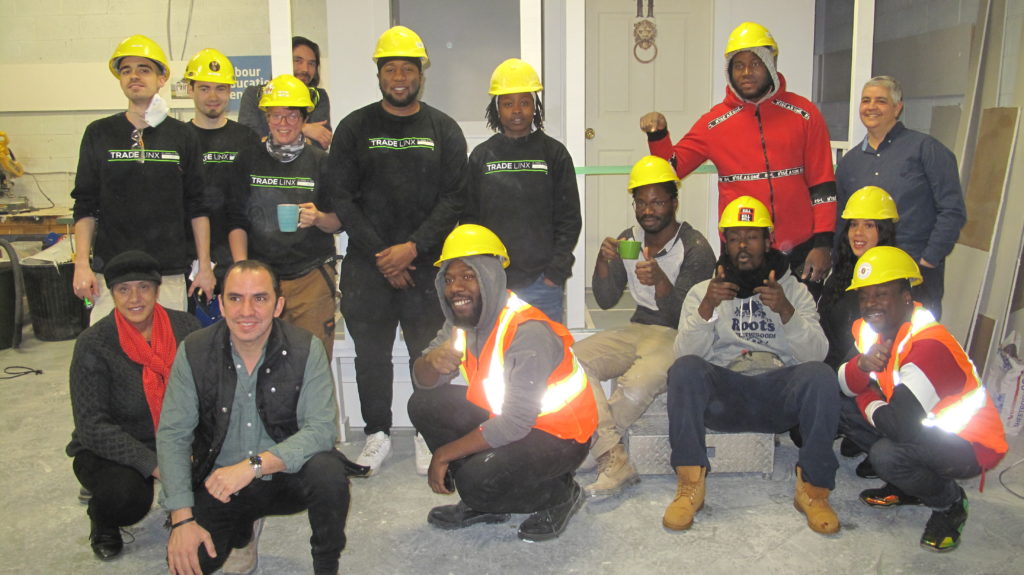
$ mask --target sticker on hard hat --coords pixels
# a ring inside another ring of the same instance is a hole
[[[216,60],[212,60],[209,64],[209,68],[211,72],[216,72],[220,71],[221,67],[220,63]]]
[[[872,270],[872,265],[868,262],[863,262],[858,268],[857,273],[858,279],[864,280],[871,276]]]
[[[738,221],[745,222],[754,222],[754,209],[751,207],[740,207],[738,214]]]
[[[272,83],[267,83],[264,87],[262,92],[266,95],[270,95],[274,92],[274,88]]]

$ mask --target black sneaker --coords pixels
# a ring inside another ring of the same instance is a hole
[[[840,451],[841,455],[848,458],[856,456],[865,452],[855,443],[851,439],[844,437],[841,442],[840,447]]]
[[[954,550],[959,544],[960,536],[968,518],[969,503],[962,488],[958,488],[960,492],[960,498],[947,510],[943,511],[933,510],[920,540],[921,546],[934,551],[945,552]]]
[[[555,539],[564,532],[570,519],[583,504],[585,497],[582,489],[576,481],[572,480],[570,496],[565,502],[531,514],[520,526],[518,530],[518,537],[522,540],[530,542],[537,542]]]
[[[915,496],[909,495],[890,483],[887,483],[879,488],[868,489],[861,492],[859,498],[866,504],[875,507],[891,507],[907,505],[922,505],[921,500]]]
[[[428,523],[442,529],[450,530],[459,529],[480,523],[500,523],[510,519],[510,513],[493,513],[474,510],[460,500],[458,504],[435,507],[428,513]]]
[[[870,462],[869,458],[866,458],[859,463],[855,470],[855,474],[860,477],[868,479],[875,479],[879,478],[873,466]]]

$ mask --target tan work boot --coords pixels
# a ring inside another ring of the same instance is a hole
[[[804,481],[802,477],[802,469],[797,465],[796,470],[796,482],[794,502],[795,508],[806,516],[808,526],[814,531],[821,534],[834,534],[840,530],[840,522],[835,512],[831,507],[828,500],[831,490],[815,486]]]
[[[692,525],[695,514],[704,506],[706,468],[699,466],[675,466],[678,481],[676,494],[673,501],[667,508],[663,517],[663,526],[668,529],[680,531],[689,529]]]
[[[623,445],[619,443],[610,450],[598,457],[598,476],[596,480],[585,488],[587,496],[593,498],[607,497],[617,495],[625,488],[638,483],[640,479],[637,472],[630,462]]]

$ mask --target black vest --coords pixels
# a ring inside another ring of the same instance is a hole
[[[197,391],[199,419],[195,429],[192,447],[192,476],[194,488],[201,484],[213,468],[227,433],[236,386],[236,371],[232,357],[230,334],[225,321],[220,321],[185,338],[184,345]],[[264,359],[257,375],[256,402],[258,413],[269,436],[279,443],[298,432],[296,409],[302,385],[312,337],[309,332],[275,318],[265,349]]]

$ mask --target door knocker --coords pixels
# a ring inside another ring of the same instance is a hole
[[[654,20],[653,9],[654,0],[648,0],[647,5],[647,14],[646,19],[643,15],[643,0],[637,0],[637,13],[636,20],[633,27],[634,43],[633,55],[638,62],[646,64],[651,62],[657,57],[658,51],[655,41],[657,34],[656,24]],[[642,57],[641,52],[644,53]]]

